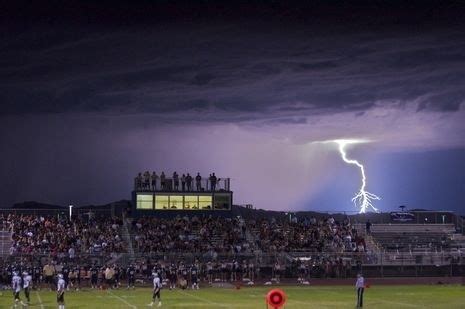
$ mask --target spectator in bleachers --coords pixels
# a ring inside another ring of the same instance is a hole
[[[151,176],[151,181],[152,189],[154,192],[157,188],[157,182],[158,176],[154,170]]]
[[[125,245],[119,234],[119,227],[122,223],[119,219],[104,217],[91,219],[87,223],[76,217],[71,223],[65,218],[59,219],[55,217],[18,215],[10,214],[8,217],[8,229],[12,234],[12,245],[15,249],[15,253],[20,254],[49,254],[53,257],[66,257],[71,258],[76,255],[76,252],[83,253],[100,253],[125,252]]]
[[[181,187],[183,192],[185,191],[186,187],[186,178],[185,174],[182,174],[181,179]]]
[[[173,181],[174,189],[175,191],[179,191],[179,177],[176,171],[173,174]]]
[[[197,176],[195,177],[196,183],[196,191],[202,191],[202,189],[201,182],[202,178],[200,174],[201,173],[197,173]]]
[[[138,174],[135,180],[136,186],[136,190],[142,190],[142,177],[141,173],[138,173]]]
[[[143,175],[144,177],[143,190],[150,190],[150,175],[149,171],[145,171]]]
[[[164,172],[162,172],[160,176],[160,182],[161,188],[162,190],[166,190],[166,177]]]
[[[187,172],[186,179],[187,191],[190,191],[188,192],[192,191],[192,176],[188,173]]]
[[[366,233],[367,235],[371,235],[371,228],[372,224],[369,219],[368,219],[366,223]]]
[[[209,178],[211,191],[215,191],[216,190],[217,178],[215,175],[215,173],[211,173]]]

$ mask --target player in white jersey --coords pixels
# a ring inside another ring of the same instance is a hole
[[[57,291],[57,299],[58,309],[65,309],[64,299],[64,295],[66,286],[66,283],[64,279],[62,274],[58,274]]]
[[[19,296],[21,289],[21,278],[18,274],[17,272],[13,272],[12,282],[12,286],[14,298],[14,307],[16,308],[19,302],[20,304],[24,306],[25,304],[20,300],[20,296]]]
[[[363,306],[363,297],[365,285],[365,281],[364,278],[360,272],[357,276],[357,279],[355,287],[356,287],[357,295],[357,304],[356,308],[362,308]]]
[[[153,292],[152,301],[149,305],[149,306],[153,306],[156,300],[157,298],[158,300],[158,304],[159,308],[161,306],[161,302],[160,293],[162,285],[159,277],[157,273],[155,271],[153,274],[152,272],[153,278]]]
[[[30,303],[30,290],[32,286],[32,276],[27,272],[23,272],[23,287],[26,298],[27,299],[27,303]]]

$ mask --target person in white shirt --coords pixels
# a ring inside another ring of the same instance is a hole
[[[153,278],[153,292],[152,301],[149,305],[149,306],[153,306],[156,300],[157,298],[158,300],[158,307],[162,306],[161,305],[161,302],[160,293],[162,285],[159,277],[157,273],[155,271],[153,274],[152,272]]]
[[[26,298],[27,299],[27,303],[30,303],[30,291],[32,283],[32,276],[27,272],[23,272],[23,287]]]
[[[62,274],[58,274],[57,291],[57,299],[58,309],[65,309],[64,298],[64,296],[66,285],[65,281]]]
[[[363,307],[363,295],[365,286],[365,282],[364,278],[360,272],[357,276],[357,280],[355,285],[357,293],[357,308],[359,308]]]
[[[12,286],[14,299],[14,308],[16,308],[19,302],[20,304],[24,306],[27,305],[20,300],[20,296],[19,296],[21,289],[21,278],[18,274],[17,272],[13,272],[12,282]]]

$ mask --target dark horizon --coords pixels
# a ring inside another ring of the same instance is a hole
[[[134,175],[145,170],[209,175],[212,171],[230,178],[236,204],[254,204],[257,208],[320,211],[355,211],[351,199],[361,185],[359,170],[343,162],[335,145],[314,143],[334,139],[368,139],[370,143],[354,145],[348,148],[348,157],[363,162],[367,176],[367,190],[381,196],[376,206],[382,211],[391,211],[404,204],[411,208],[451,210],[464,214],[465,194],[465,19],[465,5],[459,1],[312,1],[304,4],[280,1],[257,1],[223,4],[212,1],[138,1],[134,3],[123,1],[67,1],[66,6],[57,1],[32,2],[13,1],[0,4],[1,41],[0,46],[0,118],[2,122],[0,166],[0,206],[31,200],[55,204],[100,204],[130,198]]]

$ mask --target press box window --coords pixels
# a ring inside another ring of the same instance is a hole
[[[184,209],[190,210],[188,209],[195,210],[199,209],[198,204],[198,196],[185,196],[184,199]]]
[[[156,195],[155,198],[155,209],[169,209],[169,196],[161,195]]]
[[[202,209],[212,209],[212,196],[199,196],[199,208]]]
[[[152,210],[153,208],[153,195],[137,195],[137,199],[136,208],[139,209],[143,209]]]
[[[169,201],[170,209],[183,209],[183,196],[181,196],[171,195]]]

